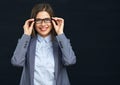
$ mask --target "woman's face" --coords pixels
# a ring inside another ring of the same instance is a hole
[[[35,24],[35,28],[38,33],[39,34],[43,37],[45,37],[49,35],[51,33],[52,25],[51,19],[49,14],[45,11],[42,11],[38,12],[38,13],[36,17]]]

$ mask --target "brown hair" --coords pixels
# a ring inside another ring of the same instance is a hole
[[[46,3],[39,3],[41,4],[36,4],[33,8],[31,12],[31,18],[34,18],[35,19],[38,13],[38,12],[42,11],[46,11],[50,16],[51,17],[55,16],[54,15],[53,9],[52,8],[50,4]],[[34,30],[33,28],[32,35],[32,36],[36,36],[37,33],[35,29]],[[56,34],[54,29],[51,30],[52,36],[53,38],[55,35]],[[35,28],[35,26],[33,27]]]

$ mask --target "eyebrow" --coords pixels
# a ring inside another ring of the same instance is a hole
[[[44,20],[44,19],[48,19],[52,20],[52,18],[43,18],[43,19],[39,18],[35,18],[34,21]]]
[[[53,19],[51,17],[47,17],[45,18],[34,18],[37,19]]]

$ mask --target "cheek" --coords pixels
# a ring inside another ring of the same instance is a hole
[[[51,29],[54,28],[53,24],[51,24],[49,25]]]
[[[52,25],[49,26],[51,30],[53,27]]]
[[[34,30],[35,28],[36,32],[38,32],[39,26],[38,25],[34,25]]]

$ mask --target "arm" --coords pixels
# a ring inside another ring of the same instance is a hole
[[[24,66],[26,58],[25,60],[25,58],[27,51],[30,40],[30,35],[31,35],[34,23],[34,19],[28,19],[27,21],[26,19],[24,26],[23,25],[24,30],[24,34],[23,35],[19,41],[15,50],[12,58],[11,61],[12,64],[18,66]]]
[[[25,34],[23,34],[20,40],[19,40],[13,55],[11,59],[11,63],[16,66],[24,66],[25,62],[25,58],[28,47],[30,39],[30,36]]]
[[[60,48],[62,52],[62,61],[64,65],[71,65],[76,63],[76,57],[73,50],[69,40],[67,39],[64,33],[62,34],[61,34],[57,36],[56,37],[59,44]]]
[[[62,52],[62,61],[64,65],[69,65],[77,63],[76,62],[76,57],[72,49],[70,42],[66,37],[63,31],[64,27],[64,19],[62,18],[56,17],[52,17],[52,22],[55,30],[57,34],[56,38],[57,38],[60,48]]]

